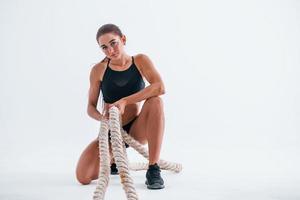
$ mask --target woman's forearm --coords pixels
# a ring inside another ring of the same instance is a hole
[[[136,103],[149,98],[153,96],[158,96],[164,94],[165,94],[165,90],[163,84],[161,83],[153,83],[142,90],[136,93],[126,97],[124,97],[124,101],[125,100],[127,105]]]
[[[88,115],[92,118],[98,121],[101,121],[103,119],[103,115],[97,110],[95,106],[89,105],[87,111]]]

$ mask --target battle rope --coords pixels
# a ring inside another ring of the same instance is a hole
[[[134,187],[133,181],[129,173],[129,170],[148,170],[148,163],[134,163],[129,166],[125,143],[132,147],[147,159],[149,158],[148,150],[142,145],[137,141],[130,136],[122,127],[121,116],[117,107],[114,106],[109,109],[109,120],[105,120],[101,121],[100,132],[98,136],[99,146],[99,154],[100,158],[99,175],[96,188],[93,198],[95,200],[103,200],[105,195],[109,180],[110,168],[110,159],[108,143],[108,131],[111,130],[111,144],[113,156],[118,169],[122,184],[126,194],[128,200],[138,200],[137,192]],[[178,173],[182,170],[182,165],[178,163],[175,163],[163,160],[159,160],[158,163],[161,169],[168,170]]]

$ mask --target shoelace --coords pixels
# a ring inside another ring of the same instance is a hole
[[[158,169],[150,169],[149,172],[150,176],[154,178],[160,179],[161,178],[160,174],[160,170]]]

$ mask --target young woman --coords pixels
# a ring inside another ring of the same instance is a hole
[[[122,126],[133,138],[143,144],[148,144],[149,156],[149,167],[146,173],[146,180],[147,188],[152,189],[160,189],[164,188],[164,183],[160,173],[160,168],[157,164],[159,159],[165,124],[163,102],[159,96],[165,94],[165,87],[160,75],[147,55],[143,54],[139,54],[132,56],[128,55],[124,49],[126,42],[126,37],[116,25],[112,24],[105,24],[99,28],[96,37],[97,42],[104,53],[106,57],[92,68],[90,74],[90,84],[87,111],[88,115],[94,119],[100,121],[104,119],[108,119],[108,109],[112,106],[118,107],[122,116]],[[81,155],[78,162],[76,170],[76,177],[81,184],[88,184],[93,180],[98,179],[99,165],[99,159],[98,138],[95,138],[86,148]],[[101,114],[97,109],[97,105],[100,89],[103,95],[104,107]],[[111,174],[116,174],[118,173],[114,160],[111,163]],[[150,84],[145,88],[144,78]],[[145,100],[142,106],[140,105],[142,100]]]

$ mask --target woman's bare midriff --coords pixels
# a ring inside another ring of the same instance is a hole
[[[133,104],[131,104],[126,106],[124,112],[122,116],[122,124],[123,126],[130,122],[132,120],[137,116],[138,116],[139,112],[140,102],[137,103]],[[105,107],[108,105],[104,102]]]

